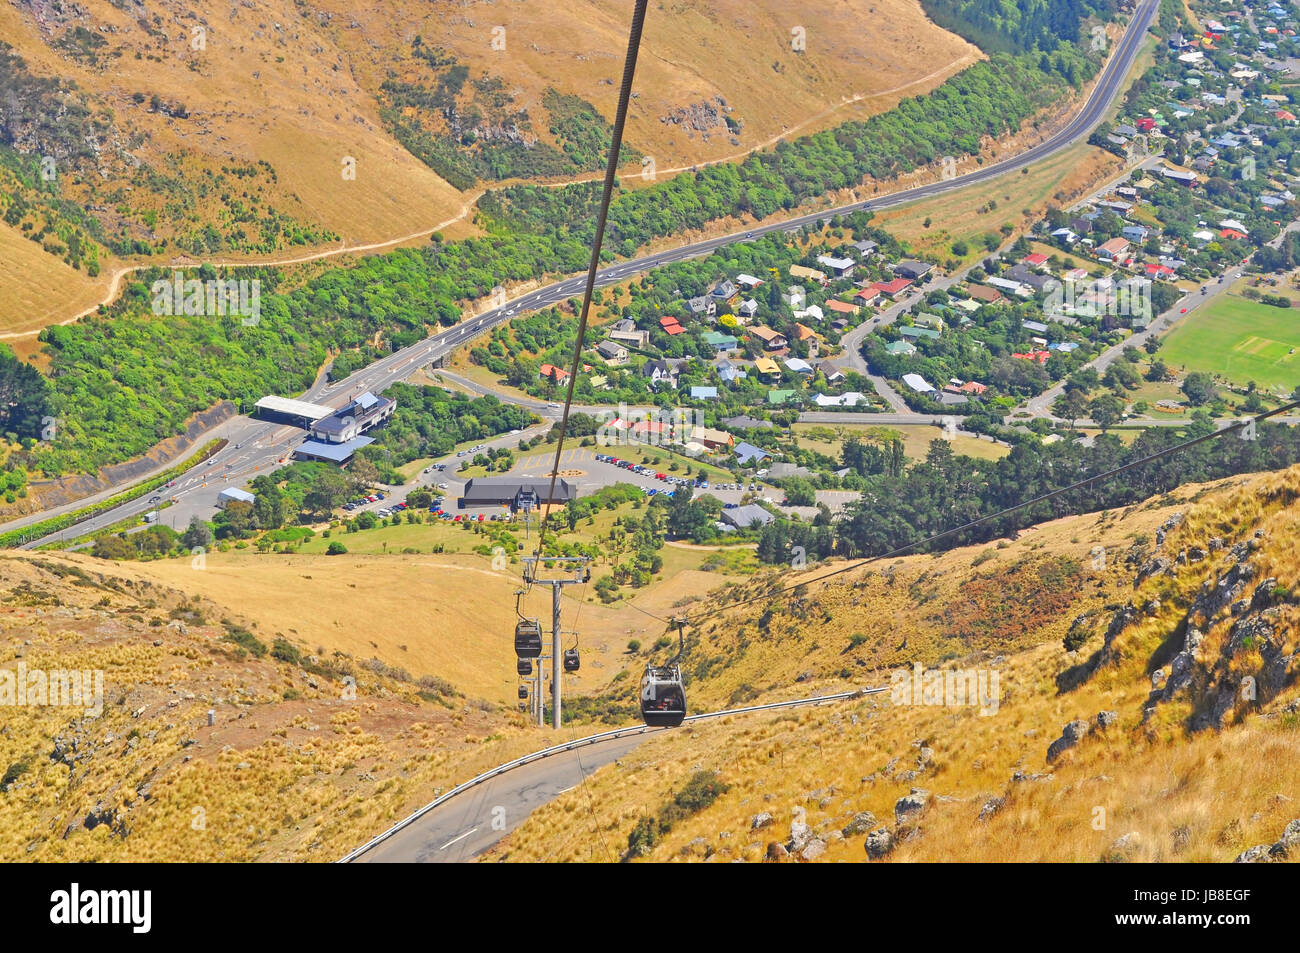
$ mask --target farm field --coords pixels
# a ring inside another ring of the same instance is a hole
[[[1300,317],[1295,310],[1272,307],[1229,295],[1191,315],[1165,338],[1161,356],[1171,366],[1224,375],[1233,382],[1244,385],[1253,380],[1262,389],[1290,391],[1300,384]]]

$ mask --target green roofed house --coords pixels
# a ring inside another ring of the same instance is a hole
[[[916,340],[921,338],[940,339],[942,334],[939,331],[929,328],[914,326],[904,326],[899,329],[902,337]]]
[[[709,331],[702,335],[703,342],[713,348],[720,353],[724,353],[732,351],[738,347],[739,343],[736,337],[715,331]]]
[[[774,405],[781,405],[790,402],[795,398],[797,391],[792,389],[769,390],[767,399],[769,404]]]
[[[887,343],[886,348],[887,353],[894,355],[910,356],[916,352],[917,348],[910,341],[902,340]]]

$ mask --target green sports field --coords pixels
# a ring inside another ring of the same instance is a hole
[[[1288,392],[1300,385],[1300,308],[1283,309],[1257,303],[1233,296],[1224,296],[1212,305],[1191,315],[1165,337],[1160,356],[1171,368],[1185,365],[1188,371],[1202,371],[1226,375],[1233,383],[1244,384],[1253,380],[1262,389],[1284,388]]]

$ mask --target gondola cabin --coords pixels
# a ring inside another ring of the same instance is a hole
[[[564,671],[572,673],[580,670],[580,659],[578,650],[574,648],[565,650],[563,658],[563,663]]]
[[[517,657],[521,659],[529,659],[541,657],[542,649],[542,632],[539,620],[522,618],[516,623],[515,638],[515,649]]]
[[[640,704],[642,716],[646,725],[652,727],[678,727],[687,715],[683,681],[679,664],[671,664],[662,667],[648,666],[641,682]]]

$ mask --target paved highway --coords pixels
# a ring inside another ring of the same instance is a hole
[[[595,283],[601,288],[666,264],[705,256],[725,246],[761,235],[825,222],[835,215],[859,210],[889,208],[959,189],[1021,169],[1085,138],[1106,113],[1138,54],[1158,6],[1158,0],[1141,0],[1082,109],[1057,133],[1017,155],[952,178],[827,209],[615,263],[600,270]],[[455,350],[486,331],[521,314],[542,309],[582,294],[584,274],[572,276],[528,293],[382,358],[341,381],[327,383],[322,377],[298,399],[339,407],[354,395],[369,390],[377,393]],[[220,425],[230,443],[202,466],[202,473],[188,476],[166,492],[177,499],[177,508],[162,519],[183,528],[191,515],[211,516],[219,492],[281,465],[305,435],[301,430],[240,416]],[[26,543],[29,548],[70,534],[83,535],[128,518],[140,518],[157,504],[142,499],[122,505],[73,529]],[[0,526],[0,530],[15,529],[44,519],[50,514],[36,513]],[[79,507],[127,489],[123,484],[76,503]],[[197,442],[207,442],[206,433]]]

